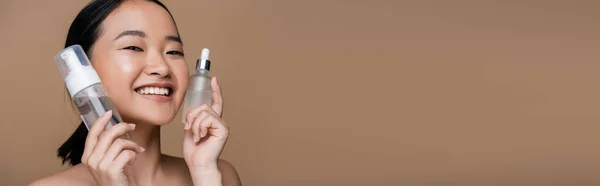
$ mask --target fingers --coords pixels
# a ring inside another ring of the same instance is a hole
[[[193,138],[195,143],[199,142],[203,138],[209,135],[218,137],[224,139],[228,136],[229,130],[227,126],[219,117],[214,114],[210,114],[204,111],[194,122],[192,125]]]
[[[201,129],[202,129],[201,134],[203,134],[204,135],[200,138],[208,136],[209,135],[224,139],[226,139],[229,133],[229,128],[226,123],[223,122],[219,117],[212,115],[204,119],[200,125],[202,126]]]
[[[120,153],[112,163],[114,164],[110,166],[107,171],[116,176],[121,174],[121,170],[124,170],[125,166],[134,162],[137,155],[135,151],[129,150],[124,150],[120,152]]]
[[[120,123],[103,132],[98,139],[98,141],[91,152],[87,161],[87,165],[91,166],[92,168],[96,168],[105,155],[110,146],[115,142],[115,140],[126,133],[134,130],[135,126],[134,124]]]
[[[103,116],[99,117],[89,130],[86,139],[84,150],[84,152],[82,156],[82,161],[87,161],[88,158],[91,153],[94,149],[99,137],[99,135],[104,129],[107,124],[110,120],[112,116],[112,111],[108,110]]]
[[[212,94],[212,101],[213,99],[211,106],[213,110],[218,114],[216,115],[220,117],[222,116],[223,106],[224,105],[223,96],[221,89],[219,85],[216,77],[213,77],[211,80]]]
[[[187,130],[188,129],[192,126],[191,125],[201,112],[206,111],[213,113],[217,115],[218,115],[211,107],[205,104],[203,104],[199,106],[195,108],[194,108],[189,111],[188,112],[186,116],[186,124],[184,128]]]
[[[203,137],[201,133],[203,131],[202,127],[204,127],[201,125],[205,118],[209,117],[211,115],[210,113],[206,111],[202,111],[195,119],[193,123],[192,125],[191,123],[191,130],[193,134],[193,140],[195,143],[197,142]]]
[[[110,147],[97,167],[101,170],[108,171],[108,170],[119,155],[122,151],[127,150],[131,150],[137,153],[140,153],[146,150],[134,142],[129,140],[123,139],[116,139],[115,141]]]

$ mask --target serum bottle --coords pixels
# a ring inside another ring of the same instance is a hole
[[[209,49],[205,48],[202,51],[200,59],[198,59],[196,63],[195,74],[189,77],[189,81],[184,100],[184,109],[182,115],[182,119],[183,123],[186,123],[186,115],[189,110],[203,104],[211,105],[212,101],[211,77],[209,76],[210,66],[211,63],[209,59]]]

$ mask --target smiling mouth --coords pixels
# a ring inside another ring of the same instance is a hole
[[[172,89],[168,87],[142,87],[135,89],[135,93],[136,92],[143,95],[155,95],[168,97],[172,95]]]

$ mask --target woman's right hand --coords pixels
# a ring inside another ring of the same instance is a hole
[[[128,186],[133,184],[127,173],[127,165],[133,163],[137,154],[145,150],[134,142],[129,140],[120,138],[126,133],[134,130],[135,124],[120,123],[111,127],[107,130],[103,130],[112,116],[112,111],[108,111],[95,122],[89,132],[86,139],[85,147],[81,162],[88,168],[98,185],[105,186]]]

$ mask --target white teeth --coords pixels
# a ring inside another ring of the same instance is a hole
[[[143,87],[145,88],[141,88],[135,91],[138,93],[143,94],[166,95],[169,95],[169,90],[168,88],[152,87]]]

